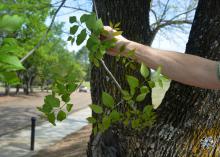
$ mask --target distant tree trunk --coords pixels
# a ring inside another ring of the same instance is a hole
[[[5,86],[5,95],[9,95],[10,91],[10,85],[6,83]]]
[[[33,93],[34,92],[33,89],[33,84],[35,77],[36,76],[32,76],[29,80],[29,84],[30,92]]]
[[[16,85],[16,90],[15,94],[17,95],[19,93],[20,85]]]
[[[29,81],[28,77],[25,76],[24,78],[23,87],[24,94],[29,95]]]
[[[121,28],[124,32],[123,33],[124,36],[131,40],[150,45],[152,42],[154,37],[150,28],[149,21],[150,0],[96,0],[97,7],[98,11],[98,16],[101,18],[105,25],[109,25],[109,21],[112,21],[114,23],[121,22]],[[88,156],[101,157],[101,156],[106,157],[111,156],[108,154],[112,154],[112,156],[120,156],[121,152],[120,144],[118,140],[118,136],[123,136],[123,134],[113,134],[118,128],[110,128],[106,133],[101,135],[100,137],[91,135],[90,142],[88,146]],[[99,68],[92,66],[91,77],[91,89],[92,101],[93,103],[101,105],[101,94],[103,90],[111,94],[117,101],[121,100],[121,96],[120,92],[117,88],[112,80],[106,72],[103,67]],[[126,74],[130,74],[134,75],[140,79],[142,79],[139,73],[139,69],[133,70],[130,68],[126,68],[121,62],[117,62],[115,58],[110,56],[105,55],[104,59],[107,66],[116,78],[122,87],[123,89],[128,88],[125,77]],[[151,103],[151,94],[150,93],[143,104],[145,105]],[[94,142],[98,140],[96,139],[99,138],[99,143],[94,147]]]

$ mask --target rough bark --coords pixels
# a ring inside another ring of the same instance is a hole
[[[138,133],[132,133],[132,131],[112,129],[103,135],[99,134],[95,138],[91,135],[91,140],[89,145],[88,156],[127,156],[132,157],[141,156],[152,157],[199,156],[220,156],[219,150],[220,106],[220,93],[216,90],[205,90],[184,85],[173,81],[161,105],[156,111],[158,115],[157,121],[153,128],[148,128],[142,132]],[[200,0],[198,6],[190,35],[186,50],[186,52],[192,54],[215,60],[220,60],[220,1],[216,0],[206,1],[208,0]],[[115,0],[109,1],[105,0],[96,0],[100,16],[107,23],[110,19],[114,22],[122,21],[122,30],[126,30],[125,36],[131,39],[144,43],[151,43],[145,38],[150,36],[150,30],[148,26],[148,17],[147,12],[149,1],[123,1]],[[115,89],[107,85],[108,80],[103,69],[97,69],[93,68],[92,73],[92,98],[95,103],[100,103],[100,94],[103,89],[107,89],[118,94]],[[121,82],[125,78],[120,78],[126,71],[114,61],[115,60],[108,56],[105,59],[113,72]],[[141,11],[143,17],[139,17]],[[144,26],[145,28],[139,27]]]
[[[121,28],[124,32],[123,35],[131,40],[150,45],[154,37],[150,28],[149,22],[149,18],[150,0],[96,0],[96,3],[98,12],[98,16],[101,18],[105,25],[109,25],[109,21],[112,21],[114,23],[121,22]],[[118,139],[118,135],[114,134],[117,129],[116,128],[112,128],[100,136],[95,136],[91,135],[90,142],[88,146],[88,156],[92,156],[96,157],[101,156],[121,156],[121,153]],[[119,102],[121,95],[119,91],[112,80],[106,72],[103,67],[97,68],[93,66],[91,73],[91,89],[92,101],[93,103],[101,105],[101,94],[103,90],[109,93]],[[141,79],[141,77],[138,70],[132,70],[131,68],[127,68],[120,62],[116,62],[115,57],[105,56],[104,60],[107,66],[116,78],[122,87],[123,88],[128,87],[125,77],[126,74],[130,74],[135,75]],[[146,99],[144,104],[148,104],[151,103],[150,93]],[[94,145],[98,140],[98,144]]]
[[[220,157],[220,135],[219,131],[220,125],[219,118],[220,120],[220,92],[217,90],[209,90],[192,87],[178,83],[173,81],[162,103],[156,112],[158,116],[157,121],[153,127],[140,133],[128,135],[126,131],[122,131],[124,136],[119,136],[118,142],[119,143],[119,148],[125,148],[120,150],[122,156],[137,157],[135,156],[154,157],[198,157],[196,156],[206,157],[210,156],[215,157]],[[208,1],[206,0],[200,0],[198,6],[192,28],[190,34],[189,40],[187,44],[186,53],[196,55],[214,60],[219,60],[220,58],[220,0],[214,0]]]

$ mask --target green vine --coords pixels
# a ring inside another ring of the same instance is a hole
[[[90,109],[99,117],[87,117],[88,122],[94,125],[93,132],[95,135],[98,132],[103,132],[109,128],[113,124],[119,123],[136,130],[140,130],[147,127],[152,126],[155,121],[156,117],[151,104],[145,106],[143,110],[139,110],[136,106],[137,103],[143,102],[145,98],[150,91],[150,89],[155,87],[155,82],[159,82],[160,86],[162,86],[162,77],[160,73],[161,69],[160,66],[155,73],[150,81],[149,80],[150,71],[143,63],[141,64],[140,73],[145,80],[142,84],[135,76],[127,75],[126,78],[130,89],[122,89],[120,85],[105,64],[103,57],[108,49],[113,48],[117,40],[115,38],[106,40],[100,40],[100,35],[107,35],[108,32],[104,30],[104,27],[101,19],[97,19],[95,13],[90,14],[85,14],[81,16],[80,21],[75,16],[69,17],[69,22],[74,25],[70,28],[70,35],[68,39],[73,45],[74,41],[77,45],[81,45],[87,39],[86,47],[88,48],[89,52],[89,58],[91,63],[98,67],[103,66],[121,92],[122,96],[121,100],[118,102],[108,93],[104,91],[102,93],[102,105],[93,104],[89,105]],[[44,104],[39,110],[44,113],[50,122],[55,125],[56,120],[61,121],[65,119],[67,112],[71,111],[73,104],[69,103],[70,101],[70,95],[76,90],[80,83],[78,80],[75,80],[68,74],[61,79],[55,80],[52,86],[52,94],[46,97],[44,101]],[[119,28],[120,22],[114,25],[111,23],[109,25],[117,31],[112,34],[115,36],[121,35],[122,33]],[[133,61],[125,62],[125,60],[129,60],[129,57],[134,54],[134,50],[127,53],[127,59],[123,57],[123,61],[127,67],[128,65],[132,66]],[[116,108],[122,104],[127,106],[127,112],[121,112]],[[120,51],[124,51],[125,46],[120,47]],[[120,60],[120,55],[116,57]],[[63,105],[61,105],[61,101],[63,101]],[[80,30],[80,32],[77,36],[77,34]]]

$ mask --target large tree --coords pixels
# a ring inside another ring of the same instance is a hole
[[[143,131],[139,133],[133,133],[129,130],[118,129],[117,127],[113,127],[102,135],[98,134],[99,137],[95,136],[91,136],[88,154],[90,156],[150,156],[154,157],[167,156],[167,157],[174,156],[219,156],[219,135],[218,131],[219,125],[219,92],[212,90],[205,90],[184,85],[173,81],[161,105],[156,111],[158,116],[157,121],[151,129],[147,128]],[[125,36],[130,39],[146,44],[150,44],[154,36],[149,26],[149,20],[150,0],[126,1],[120,0],[110,1],[96,0],[99,15],[106,23],[111,20],[115,22],[122,21],[122,30],[125,30]],[[205,0],[200,0],[198,6],[186,50],[186,52],[192,54],[215,60],[219,60],[220,24],[220,2],[216,0],[207,1]],[[100,95],[101,91],[106,90],[110,92],[117,97],[121,96],[110,84],[104,70],[93,68],[92,75],[92,98],[94,103],[100,104]],[[112,57],[106,56],[105,60],[118,80],[123,84],[125,81],[123,77],[127,70],[120,65],[116,64]],[[101,82],[96,86],[95,82]]]

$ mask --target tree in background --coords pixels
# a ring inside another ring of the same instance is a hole
[[[23,63],[22,71],[13,72],[14,79],[8,79],[13,76],[8,74],[3,77],[3,73],[1,71],[1,81],[6,84],[6,94],[9,94],[10,85],[17,84],[16,89],[17,87],[16,93],[18,93],[20,87],[23,87],[24,93],[29,94],[29,92],[33,90],[32,86],[36,77],[37,77],[42,87],[51,83],[53,79],[55,72],[53,67],[56,66],[57,70],[63,68],[59,71],[65,71],[66,69],[62,67],[72,68],[71,73],[76,73],[79,75],[76,75],[78,79],[84,77],[83,67],[82,69],[79,64],[75,62],[75,56],[71,55],[69,51],[64,48],[66,44],[61,38],[63,23],[57,24],[56,23],[51,27],[51,31],[47,35],[45,42],[41,43],[40,48],[35,50],[36,52],[29,58]],[[2,17],[6,16],[8,14],[12,14],[17,16],[22,17],[23,21],[22,27],[18,28],[12,33],[5,33],[1,36],[2,42],[0,49],[1,49],[2,54],[8,51],[8,52],[17,57],[17,62],[30,51],[38,44],[42,37],[49,28],[45,25],[46,18],[50,15],[54,15],[54,9],[51,4],[51,0],[43,1],[37,1],[31,0],[26,2],[17,0],[16,3],[10,0],[8,1],[4,1],[1,5],[1,9],[4,10]],[[9,25],[13,25],[12,23],[8,23]],[[8,20],[12,19],[10,16]],[[17,76],[19,76],[20,82]],[[17,70],[22,70],[20,69],[14,69]],[[20,67],[22,65],[19,63]]]
[[[90,74],[91,69],[91,65],[89,61],[89,55],[88,57],[89,52],[87,48],[86,47],[82,47],[76,54],[75,57],[78,63],[79,62],[82,66],[83,68],[86,73],[85,77],[84,78],[85,81],[90,81],[90,77],[91,73]]]

